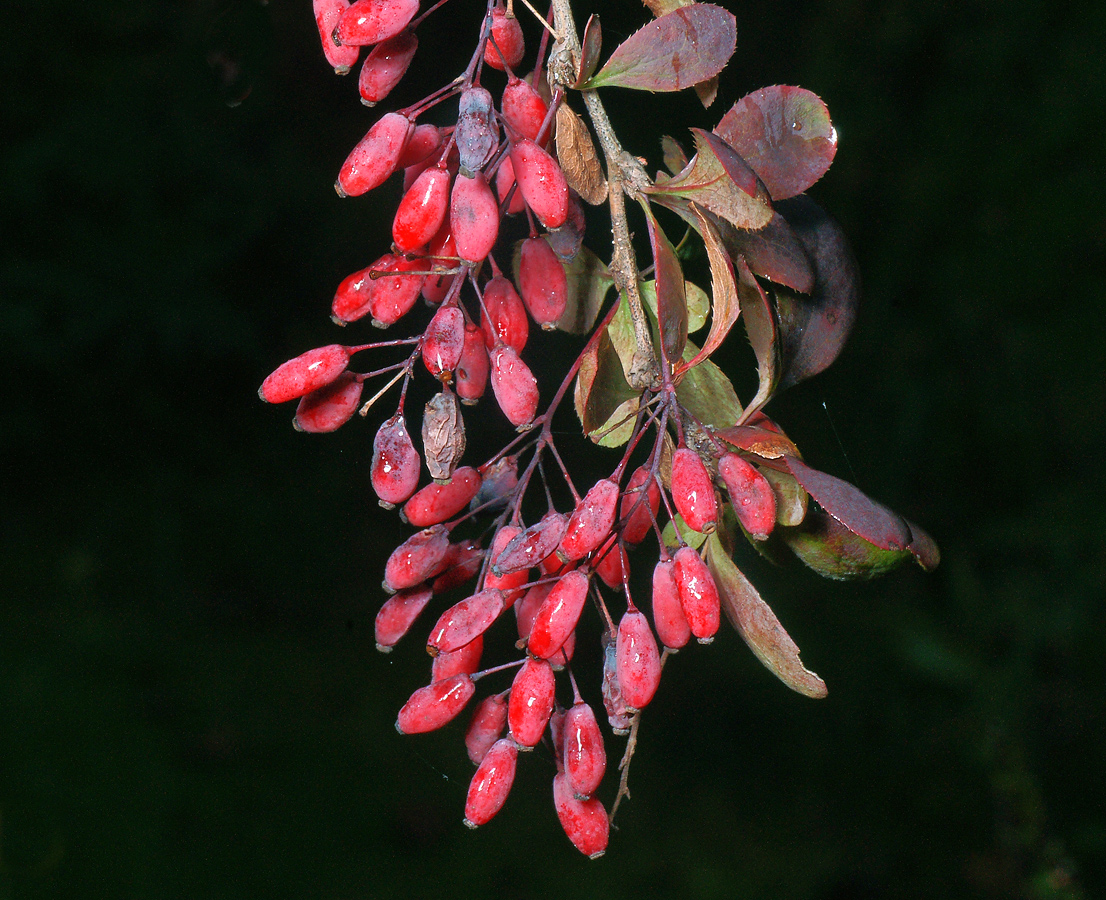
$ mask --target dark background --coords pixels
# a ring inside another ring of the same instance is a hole
[[[400,738],[394,712],[427,675],[417,640],[384,657],[371,648],[383,557],[404,532],[370,500],[366,471],[373,427],[360,421],[328,438],[294,433],[290,410],[257,403],[255,387],[283,359],[340,337],[326,316],[334,285],[384,251],[397,188],[341,202],[330,187],[340,162],[376,116],[358,104],[354,76],[338,80],[322,61],[307,0],[106,0],[61,5],[29,0],[4,24],[0,353],[10,386],[0,432],[3,484],[0,625],[0,896],[74,898],[480,896],[875,898],[1096,896],[1106,874],[1104,616],[1103,461],[1106,390],[1102,345],[1105,8],[1099,3],[749,0],[738,5],[739,43],[716,107],[705,113],[692,97],[608,93],[626,146],[658,163],[657,134],[713,124],[737,97],[767,83],[800,83],[827,100],[841,137],[837,162],[813,193],[851,234],[866,282],[855,337],[835,367],[771,407],[814,465],[844,477],[926,527],[943,547],[943,565],[930,576],[913,566],[871,584],[828,583],[801,569],[747,568],[831,691],[821,703],[795,696],[768,674],[731,632],[675,658],[647,715],[627,802],[604,860],[583,860],[561,834],[549,801],[549,753],[526,756],[506,811],[475,834],[460,825],[470,768],[457,724],[432,737]],[[459,70],[473,29],[429,27],[399,103],[409,103]],[[600,5],[609,48],[646,18],[630,1]],[[509,434],[488,404],[469,424],[486,456]],[[569,434],[561,446],[576,465],[614,465]],[[439,19],[475,14],[470,0],[455,0]]]

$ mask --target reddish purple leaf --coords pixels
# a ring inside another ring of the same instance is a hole
[[[807,295],[813,290],[815,278],[814,267],[802,243],[786,220],[778,213],[774,213],[767,225],[756,231],[734,228],[726,222],[721,223],[720,231],[723,241],[731,255],[743,255],[753,273]]]
[[[798,450],[795,444],[783,434],[753,425],[737,425],[726,428],[715,429],[714,435],[735,447],[765,459],[777,459],[784,456],[798,456]]]
[[[937,567],[940,561],[940,552],[938,546],[928,533],[909,520],[905,520],[912,533],[912,539],[907,549],[912,553],[920,566],[926,571],[931,571]]]
[[[717,229],[693,203],[691,209],[698,219],[700,230],[708,256],[712,277],[711,327],[706,342],[690,361],[677,366],[677,373],[690,369],[709,357],[721,344],[737,320],[741,310],[739,305],[733,265],[722,244]]]
[[[732,14],[716,5],[700,3],[675,10],[659,17],[633,34],[615,50],[601,70],[581,87],[586,90],[607,86],[616,86],[649,91],[677,91],[710,79],[722,71],[736,48],[736,20]]]
[[[781,529],[780,533],[788,546],[805,565],[823,576],[837,580],[872,579],[882,576],[911,558],[910,550],[882,549],[856,534],[822,510],[813,509],[809,513],[800,527],[792,529]]]
[[[674,364],[681,360],[688,336],[688,313],[684,278],[676,252],[657,222],[647,201],[642,200],[642,207],[646,216],[650,242],[653,253],[658,317],[662,348],[666,362]]]
[[[800,194],[820,179],[831,165],[837,148],[837,134],[824,103],[811,92],[797,87],[776,85],[758,90],[739,100],[722,119],[714,131],[738,151],[766,184],[774,200],[780,200]]]
[[[580,65],[575,86],[577,88],[591,78],[597,66],[602,42],[602,34],[599,16],[592,14],[587,21],[581,41],[581,54]]]
[[[750,409],[760,409],[768,400],[779,382],[779,336],[776,320],[763,289],[753,276],[743,258],[739,255],[735,259],[735,268],[738,278],[738,295],[742,311],[745,317],[745,327],[756,357],[758,366],[758,391],[750,405]]]

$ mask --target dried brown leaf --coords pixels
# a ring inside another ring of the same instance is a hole
[[[583,200],[591,205],[599,205],[607,199],[608,187],[590,133],[578,115],[567,104],[563,103],[558,107],[556,118],[556,144],[557,156],[568,183],[580,196]]]

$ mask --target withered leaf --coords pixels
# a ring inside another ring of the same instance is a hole
[[[606,200],[608,188],[590,133],[580,118],[565,102],[557,108],[556,121],[556,147],[558,159],[569,186],[577,192],[583,200],[591,205],[599,205]]]

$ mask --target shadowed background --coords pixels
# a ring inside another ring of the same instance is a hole
[[[933,576],[912,567],[870,584],[841,584],[751,561],[747,569],[831,691],[821,703],[795,696],[763,670],[732,632],[676,656],[647,715],[619,828],[603,861],[582,860],[559,831],[548,793],[554,765],[543,749],[525,757],[507,809],[475,834],[460,825],[470,766],[456,725],[430,737],[400,738],[394,713],[428,672],[417,638],[385,657],[371,648],[382,561],[403,532],[370,498],[366,473],[373,427],[359,420],[328,438],[294,433],[290,407],[263,407],[254,391],[272,367],[307,348],[349,338],[327,320],[336,283],[383,253],[398,191],[393,183],[362,199],[339,201],[330,187],[341,160],[378,114],[359,106],[354,78],[336,79],[320,57],[309,2],[107,0],[62,6],[31,0],[10,24],[4,57],[0,353],[11,387],[0,433],[3,482],[0,621],[0,897],[343,898],[437,894],[516,897],[1035,898],[1096,896],[1106,874],[1106,806],[1098,764],[1106,738],[1103,506],[1103,172],[1101,107],[1106,14],[1096,3],[752,0],[726,3],[738,15],[738,46],[715,107],[705,113],[693,97],[607,93],[626,146],[659,164],[658,133],[713,126],[735,99],[763,84],[798,83],[826,99],[841,137],[837,162],[812,193],[851,235],[865,281],[855,336],[831,370],[774,401],[771,411],[817,467],[846,478],[931,531],[945,555]],[[453,26],[436,35],[430,22],[397,104],[409,104],[462,68],[469,40]],[[471,459],[484,458],[509,436],[489,402],[470,416]],[[630,2],[600,5],[608,49],[647,17]],[[566,433],[561,451],[594,475],[617,459]],[[579,344],[556,334],[538,337],[558,359]],[[747,379],[749,362],[737,338],[730,371]],[[557,375],[537,370],[547,396]]]

